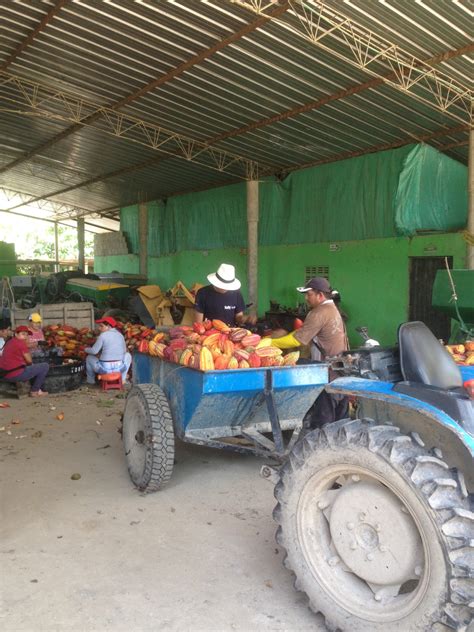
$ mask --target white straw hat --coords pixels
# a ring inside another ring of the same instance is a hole
[[[208,281],[214,286],[220,289],[229,290],[236,290],[240,289],[241,285],[240,281],[235,276],[235,269],[234,265],[222,263],[219,267],[216,273],[209,274],[207,277]]]

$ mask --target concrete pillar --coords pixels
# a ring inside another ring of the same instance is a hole
[[[139,225],[139,274],[148,277],[148,250],[147,246],[148,240],[148,212],[147,203],[141,202],[138,207],[139,213],[138,221]]]
[[[467,250],[467,269],[474,269],[474,245],[472,241],[474,238],[474,129],[471,127],[469,134],[469,151],[468,174],[468,213],[467,230],[468,234],[467,236],[470,241],[468,241]]]
[[[248,296],[248,301],[252,306],[249,311],[251,315],[256,315],[258,311],[258,231],[259,209],[259,185],[258,180],[247,180],[247,218],[248,230],[247,253]]]
[[[77,228],[78,250],[78,268],[84,272],[85,272],[85,257],[84,253],[85,239],[85,223],[83,218],[77,218]]]
[[[59,262],[59,242],[58,227],[58,223],[54,221],[54,237],[55,243],[54,256],[55,260],[54,269],[55,273],[60,271]]]

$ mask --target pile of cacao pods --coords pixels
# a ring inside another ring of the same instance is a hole
[[[283,355],[280,349],[272,345],[272,339],[268,337],[263,338],[257,334],[253,334],[246,329],[238,327],[230,327],[220,320],[214,320],[196,323],[192,326],[174,326],[169,331],[156,333],[151,340],[141,340],[137,351],[162,358],[175,363],[204,371],[211,370],[237,369],[278,366],[294,366],[299,358],[299,351],[294,351]]]
[[[463,344],[449,345],[445,345],[445,347],[452,356],[456,363],[461,365],[468,366],[474,366],[474,341],[467,341]]]
[[[156,333],[155,329],[152,329],[143,325],[135,324],[128,322],[123,325],[121,330],[125,338],[128,351],[132,352],[135,350],[140,350],[140,345],[142,341],[149,342]]]
[[[96,339],[95,333],[87,327],[82,328],[78,328],[65,324],[56,324],[43,327],[43,332],[49,347],[61,347],[63,350],[63,358],[74,358],[78,357],[82,359],[86,358],[85,348],[93,345]]]

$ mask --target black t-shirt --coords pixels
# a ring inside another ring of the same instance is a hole
[[[235,326],[235,315],[245,311],[245,304],[240,290],[228,291],[224,293],[220,293],[215,290],[211,284],[202,288],[196,293],[195,310],[204,314],[204,319],[219,319],[231,326]]]

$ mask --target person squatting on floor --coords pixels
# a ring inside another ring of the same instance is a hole
[[[16,328],[13,337],[7,340],[3,348],[3,352],[0,358],[0,374],[5,381],[16,383],[30,381],[32,385],[30,395],[33,397],[43,396],[49,394],[41,389],[43,385],[49,369],[49,363],[43,362],[33,364],[31,354],[27,342],[30,332],[28,327],[23,325]]]
[[[124,336],[116,329],[117,323],[113,317],[105,317],[96,321],[100,334],[93,346],[85,348],[85,352],[88,354],[86,360],[86,375],[88,384],[95,384],[95,378],[96,374],[103,374],[107,373],[120,372],[122,377],[122,383],[126,383],[127,374],[131,364],[131,354],[127,351]]]

